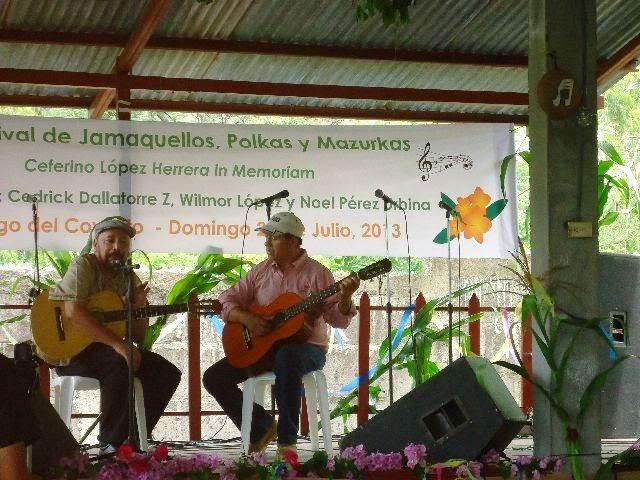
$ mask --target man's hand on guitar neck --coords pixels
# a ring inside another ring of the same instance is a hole
[[[359,287],[360,283],[360,279],[355,272],[351,272],[351,274],[340,282],[340,300],[338,306],[340,313],[347,314],[351,308],[352,296]]]

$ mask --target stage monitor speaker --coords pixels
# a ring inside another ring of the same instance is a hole
[[[79,449],[79,445],[67,427],[57,413],[49,401],[38,391],[34,391],[30,396],[30,405],[39,426],[40,432],[40,437],[32,444],[32,472],[43,475],[52,467],[57,466],[61,458],[74,455]]]
[[[368,452],[382,452],[401,451],[408,443],[425,444],[430,461],[442,461],[453,458],[473,460],[491,449],[503,451],[526,423],[526,419],[492,364],[484,358],[473,356],[459,359],[376,415],[368,423],[345,436],[341,442],[341,448],[362,444]]]

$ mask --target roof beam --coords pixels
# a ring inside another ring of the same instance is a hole
[[[145,48],[150,49],[195,51],[202,52],[313,57],[358,60],[380,60],[422,63],[430,63],[501,67],[527,68],[528,60],[527,56],[485,55],[451,52],[437,52],[380,48],[365,48],[345,46],[328,46],[218,39],[176,38],[155,38],[148,39]],[[29,43],[106,47],[122,47],[126,42],[126,37],[106,34],[88,34],[61,32],[32,32],[17,30],[0,31],[0,42]]]
[[[258,115],[296,116],[309,117],[419,121],[462,122],[503,123],[528,124],[528,115],[509,115],[485,113],[467,113],[388,109],[362,109],[289,105],[275,105],[232,103],[213,103],[182,101],[144,100],[140,99],[131,101],[131,110],[218,113]],[[20,95],[0,95],[0,105],[15,106],[32,106],[62,108],[87,108],[91,102],[91,98],[54,96]]]
[[[86,88],[110,88],[127,87],[133,90],[197,92],[271,96],[334,99],[364,99],[388,101],[405,101],[505,105],[528,105],[528,94],[519,92],[478,91],[404,88],[280,83],[201,79],[89,73],[45,70],[15,69],[0,69],[0,82],[30,84],[85,87]]]
[[[640,33],[632,39],[624,46],[608,59],[599,63],[597,70],[597,84],[600,85],[604,83],[612,77],[616,75],[620,70],[624,70],[628,65],[636,60],[640,55]]]
[[[91,88],[117,88],[120,77],[114,74],[109,74],[82,72],[77,72],[54,70],[24,69],[20,69],[0,68],[0,83],[9,83],[39,85],[62,86]]]
[[[328,99],[340,98],[345,99],[363,99],[393,101],[411,101],[483,104],[528,105],[528,94],[517,92],[475,91],[431,89],[331,85],[254,82],[224,80],[194,79],[142,76],[130,76],[128,80],[132,89],[181,91],[251,95],[261,95],[285,97],[308,97]]]
[[[347,118],[360,119],[459,122],[504,123],[528,124],[528,115],[509,115],[485,113],[471,113],[426,111],[402,109],[368,109],[287,105],[247,104],[237,103],[212,103],[181,101],[140,100],[133,101],[133,105],[136,110],[221,113],[260,115],[295,116],[330,118]]]
[[[117,59],[112,73],[129,73],[139,58],[149,39],[155,30],[157,24],[161,21],[171,4],[171,0],[151,0],[151,3],[139,19],[129,39]],[[89,109],[89,114],[90,118],[101,118],[104,113],[115,98],[116,92],[112,89],[108,89],[102,91],[96,96]]]

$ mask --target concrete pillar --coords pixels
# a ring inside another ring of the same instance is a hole
[[[529,0],[529,129],[531,157],[531,185],[532,267],[534,275],[539,277],[549,273],[555,287],[554,296],[557,305],[581,317],[591,318],[598,315],[597,230],[597,179],[596,58],[596,0]],[[563,402],[574,415],[578,409],[578,402],[585,388],[599,370],[603,357],[603,348],[598,337],[586,335],[579,338],[566,378]],[[541,107],[537,88],[543,75],[553,69],[569,72],[575,79],[582,105],[577,112],[563,119],[553,120]],[[561,454],[566,452],[566,432],[544,396],[536,390],[534,396],[534,447],[536,455]],[[597,400],[590,410],[587,423],[580,433],[583,452],[590,455],[584,458],[585,471],[593,471],[600,463],[600,404]],[[594,234],[588,238],[571,238],[566,225],[571,221],[591,222]],[[550,381],[550,372],[540,352],[534,348],[533,370],[538,380],[547,385]],[[565,350],[570,332],[566,332],[558,350]]]

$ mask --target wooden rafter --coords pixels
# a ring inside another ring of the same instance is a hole
[[[155,37],[148,40],[145,49],[176,50],[203,52],[251,54],[332,58],[341,59],[398,61],[420,63],[427,63],[526,68],[528,60],[526,56],[484,55],[453,52],[439,52],[378,48],[367,48],[344,46],[303,45],[288,43],[245,41],[240,40]],[[0,42],[37,43],[47,44],[107,47],[122,47],[126,41],[126,37],[106,34],[88,34],[68,32],[55,33],[49,32],[32,32],[16,30],[0,31]]]
[[[132,99],[131,104],[131,110],[166,111],[265,115],[298,116],[307,117],[367,119],[384,120],[459,122],[504,123],[526,124],[528,120],[528,115],[507,115],[503,114],[446,112],[400,109],[380,109],[346,108],[288,105],[276,105],[233,103],[220,103]],[[87,108],[91,102],[90,98],[55,96],[13,95],[0,95],[0,105],[19,106],[30,106],[72,108]]]
[[[112,71],[115,73],[124,74],[129,73],[140,56],[148,41],[158,24],[164,16],[171,4],[171,0],[152,0],[150,4],[138,21],[135,28],[117,59]],[[96,96],[89,109],[90,118],[100,118],[108,108],[115,97],[117,93],[112,89],[107,89],[102,91]]]
[[[600,85],[604,83],[620,71],[625,69],[628,65],[636,60],[640,55],[640,34],[637,35],[624,46],[608,59],[599,63],[597,70],[597,84]]]
[[[517,105],[524,106],[528,104],[528,94],[519,92],[481,91],[377,87],[257,82],[166,77],[106,74],[44,70],[0,69],[0,82],[82,87],[89,88],[116,88],[121,85],[132,90],[156,90],[252,95],[334,99],[364,99],[388,101],[403,101],[503,105]]]

